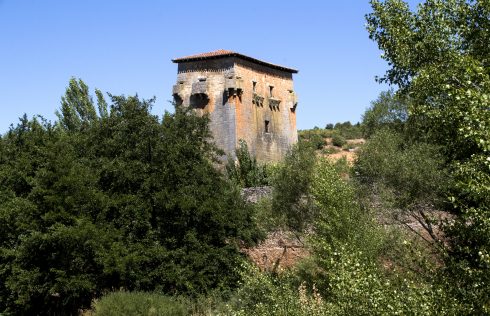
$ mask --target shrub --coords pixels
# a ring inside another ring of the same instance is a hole
[[[337,132],[332,138],[332,144],[335,146],[340,147],[344,146],[347,142],[345,138],[339,134]]]
[[[244,281],[241,286],[229,302],[228,309],[224,314],[242,316],[248,315],[257,316],[268,315],[291,316],[317,316],[328,315],[324,308],[322,299],[316,289],[303,284],[297,285],[295,278],[292,274],[288,273],[280,275],[264,273],[259,271],[253,267],[249,267],[246,272],[242,277]]]
[[[299,131],[298,133],[299,137],[299,140],[302,141],[309,143],[313,148],[317,149],[321,149],[326,145],[325,138],[329,138],[332,134],[332,130],[322,129],[317,128],[317,129]]]
[[[175,297],[165,296],[161,294],[144,292],[114,292],[106,295],[93,303],[94,316],[108,316],[131,315],[141,315],[178,316],[180,315],[185,316],[190,314],[191,310],[190,302],[182,297]]]
[[[239,140],[239,146],[235,151],[237,160],[236,161],[229,157],[226,167],[228,178],[240,186],[244,188],[261,186],[270,184],[267,165],[261,165],[257,163],[256,158],[252,156],[248,150],[247,143],[243,140]]]
[[[312,134],[309,139],[309,142],[314,149],[320,150],[326,145],[325,140],[321,134]]]
[[[339,148],[335,147],[328,146],[330,147],[325,148],[322,150],[322,154],[327,155],[329,155],[337,153],[341,151]]]
[[[302,231],[312,219],[314,215],[314,208],[309,194],[310,190],[311,181],[314,171],[314,166],[316,157],[313,150],[307,143],[299,142],[285,157],[284,162],[273,182],[273,190],[272,209],[278,216],[283,218],[283,222],[292,230]]]

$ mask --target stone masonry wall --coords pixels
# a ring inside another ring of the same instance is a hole
[[[224,74],[233,72],[234,60],[226,59],[220,59],[216,60],[200,61],[182,63],[178,65],[177,88],[174,87],[174,96],[176,92],[182,100],[184,106],[193,106],[191,99],[192,92],[199,92],[196,83],[202,82],[205,87],[204,92],[210,100],[204,108],[196,108],[196,111],[201,114],[208,113],[210,116],[210,128],[217,146],[228,153],[233,153],[236,148],[237,139],[236,135],[235,114],[236,111],[234,103],[229,103],[225,93],[225,78]]]
[[[216,145],[228,154],[233,156],[239,140],[243,139],[247,142],[249,149],[256,157],[258,161],[279,161],[293,144],[297,142],[296,119],[296,96],[293,89],[292,74],[287,72],[260,65],[235,57],[227,57],[215,59],[179,63],[177,81],[173,88],[173,94],[176,102],[186,106],[191,106],[200,114],[209,113],[211,122],[210,126]],[[270,90],[272,86],[272,98]]]
[[[292,73],[273,69],[242,60],[237,60],[235,67],[237,76],[242,78],[244,87],[241,102],[237,105],[236,114],[237,119],[236,123],[237,137],[246,141],[258,161],[279,161],[297,140],[295,116],[295,109],[291,110],[295,101],[292,77]],[[258,102],[253,100],[258,97],[264,101]],[[267,130],[265,121],[269,121]],[[255,93],[253,87],[255,81]],[[270,90],[272,86],[272,98]]]

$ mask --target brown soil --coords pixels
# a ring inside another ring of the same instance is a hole
[[[270,271],[279,272],[287,268],[294,266],[299,260],[308,256],[309,254],[301,240],[291,232],[277,231],[269,234],[265,240],[259,245],[253,248],[243,250],[262,271]]]
[[[340,151],[330,154],[324,154],[322,153],[321,155],[330,159],[334,161],[336,161],[345,157],[348,163],[352,165],[354,162],[356,158],[356,153],[359,148],[359,146],[363,145],[365,143],[365,139],[353,139],[347,140],[347,144],[350,145],[355,146],[355,147],[351,149],[345,150],[340,147],[338,147],[331,145],[333,139],[329,138],[325,138],[325,141],[328,145],[325,147],[326,149],[331,148],[335,148]]]
[[[339,152],[327,155],[324,156],[334,161],[336,161],[344,157],[345,157],[350,164],[352,164],[354,161],[356,157],[356,155],[355,151],[341,151]]]

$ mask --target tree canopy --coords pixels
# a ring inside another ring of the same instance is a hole
[[[215,168],[216,148],[212,145],[206,117],[199,117],[184,108],[177,107],[174,114],[166,113],[161,120],[150,113],[153,100],[142,100],[135,96],[110,96],[109,104],[97,91],[98,104],[96,108],[83,81],[72,79],[62,100],[58,123],[52,124],[39,118],[29,120],[25,117],[0,138],[0,280],[0,310],[24,314],[74,313],[79,308],[89,306],[92,299],[111,289],[156,290],[169,294],[186,293],[194,295],[218,288],[230,288],[236,284],[242,255],[238,248],[238,243],[250,244],[256,241],[259,236],[252,220],[253,210],[241,200],[238,190]]]
[[[490,304],[490,208],[490,55],[489,41],[490,37],[490,6],[487,0],[428,0],[419,5],[416,11],[411,11],[407,3],[400,0],[372,0],[373,13],[367,15],[368,29],[371,39],[376,41],[390,67],[380,80],[400,87],[399,94],[409,98],[409,121],[417,138],[441,146],[448,166],[455,176],[455,185],[446,198],[452,203],[451,212],[456,215],[454,222],[446,224],[445,231],[449,243],[448,274],[455,276],[453,281],[459,285],[454,288],[461,300],[468,302],[468,309],[478,313],[488,312]]]

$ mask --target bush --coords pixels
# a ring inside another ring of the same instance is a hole
[[[261,186],[270,184],[267,165],[261,165],[257,163],[256,158],[249,153],[247,143],[243,140],[239,140],[239,146],[235,151],[237,160],[235,161],[230,157],[226,166],[226,169],[229,180],[230,179],[238,185],[244,188]]]
[[[314,215],[314,209],[310,195],[310,189],[311,181],[314,171],[314,166],[316,157],[313,149],[307,143],[299,142],[286,156],[283,164],[273,182],[273,190],[272,209],[283,221],[288,228],[298,231],[302,231],[311,221]]]
[[[321,150],[326,144],[325,140],[321,134],[312,134],[309,139],[309,143],[310,143],[312,147],[318,150]]]
[[[326,138],[330,137],[332,134],[332,130],[316,128],[317,129],[299,131],[298,133],[299,137],[299,140],[305,142],[309,143],[313,148],[318,149],[318,150],[323,148],[326,144],[325,139]]]
[[[280,275],[264,273],[259,271],[253,267],[249,267],[241,278],[245,281],[228,303],[228,309],[224,311],[224,315],[249,316],[275,315],[284,316],[315,316],[328,315],[324,308],[322,298],[316,290],[303,284],[297,285],[295,277],[291,274],[284,274]]]
[[[344,146],[347,142],[345,138],[339,134],[337,133],[333,136],[332,140],[332,144],[335,146],[340,147]]]
[[[191,305],[189,301],[180,297],[171,297],[156,293],[138,292],[114,292],[104,296],[99,300],[95,301],[93,305],[94,316],[108,316],[131,315],[141,315],[178,316],[180,315],[185,316],[190,314],[191,310]]]
[[[330,146],[326,148],[325,148],[322,150],[322,154],[327,155],[329,155],[337,153],[341,151],[339,148],[335,147],[330,147]]]

